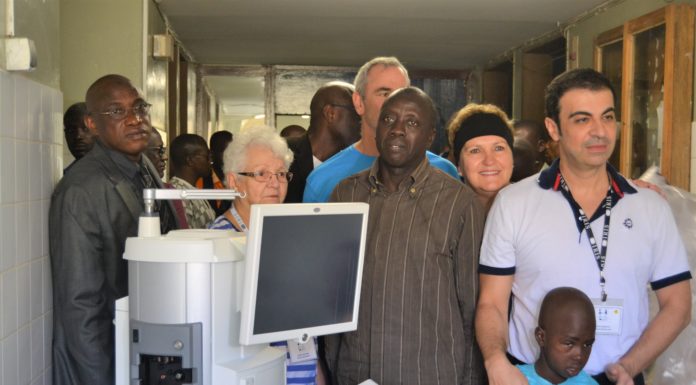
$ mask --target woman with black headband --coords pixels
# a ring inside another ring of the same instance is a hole
[[[453,151],[453,157],[464,182],[472,188],[485,208],[489,209],[497,193],[510,183],[513,167],[513,156],[512,152],[513,142],[512,127],[506,114],[499,107],[489,104],[479,104],[471,103],[458,111],[448,127],[450,146]]]

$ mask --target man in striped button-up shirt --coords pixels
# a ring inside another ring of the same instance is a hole
[[[358,325],[356,332],[327,337],[326,356],[329,368],[338,385],[355,384],[370,378],[382,385],[395,384],[478,384],[484,382],[482,364],[473,333],[473,317],[477,292],[477,265],[484,215],[472,191],[466,186],[430,165],[425,153],[434,138],[437,113],[432,100],[422,91],[411,86],[396,91],[385,101],[380,113],[376,136],[379,156],[371,168],[342,181],[333,192],[332,201],[369,203],[368,243],[366,247]]]

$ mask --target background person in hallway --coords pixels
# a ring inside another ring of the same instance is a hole
[[[145,154],[151,162],[157,171],[160,179],[163,179],[166,171],[166,164],[168,160],[166,149],[163,142],[162,137],[157,128],[152,127],[150,138]]]
[[[86,93],[87,114],[86,125],[98,137],[93,149],[76,164],[57,186],[52,197],[49,215],[49,239],[53,292],[53,384],[58,385],[97,385],[114,383],[114,328],[113,323],[115,300],[128,294],[127,263],[122,257],[127,237],[137,235],[138,217],[143,210],[142,191],[147,185],[161,186],[158,175],[147,159],[141,155],[147,146],[150,134],[149,105],[126,77],[118,75],[107,75],[94,82]],[[161,219],[165,231],[175,227],[170,211],[162,204]]]
[[[280,136],[286,139],[291,138],[298,137],[303,135],[306,133],[306,129],[299,125],[294,124],[284,127],[280,132]]]
[[[518,140],[523,140],[530,144],[535,150],[536,157],[534,174],[535,173],[549,166],[555,159],[558,155],[556,150],[549,150],[549,146],[553,143],[545,126],[537,121],[529,120],[520,120],[513,123],[514,138],[516,142]]]
[[[355,384],[370,378],[382,385],[397,384],[480,384],[485,381],[479,353],[474,337],[473,320],[477,290],[476,270],[484,217],[482,209],[470,188],[431,165],[425,154],[434,138],[437,113],[432,100],[422,91],[413,86],[395,91],[383,104],[376,133],[376,145],[380,155],[369,169],[344,179],[332,193],[331,202],[366,202],[370,204],[368,229],[357,331],[326,337],[326,357],[336,385]]]
[[[293,177],[289,184],[285,203],[298,203],[302,202],[307,177],[311,171],[333,155],[360,139],[360,118],[355,109],[352,102],[352,95],[355,89],[351,84],[336,81],[328,83],[319,88],[312,98],[310,105],[311,116],[309,128],[305,134],[301,136],[287,139],[288,144],[294,155],[294,161],[290,167]]]
[[[326,202],[334,188],[340,181],[349,176],[369,168],[379,154],[375,142],[375,134],[381,106],[390,93],[397,89],[409,86],[410,82],[407,71],[396,57],[376,57],[363,65],[358,72],[354,81],[355,91],[352,96],[353,103],[357,112],[361,117],[361,140],[341,151],[326,161],[312,172],[308,177],[303,198],[303,202]],[[426,155],[433,166],[441,169],[453,177],[458,178],[457,170],[452,163],[428,151]]]
[[[538,354],[534,340],[535,312],[547,291],[558,286],[574,286],[592,298],[596,312],[607,315],[606,321],[599,318],[596,339],[586,369],[601,384],[643,384],[642,372],[675,338],[688,323],[691,312],[690,273],[685,250],[667,203],[656,192],[634,186],[607,163],[615,145],[617,133],[613,88],[607,78],[592,69],[580,69],[566,72],[553,80],[546,89],[546,126],[553,140],[558,143],[560,158],[536,178],[527,178],[500,191],[488,216],[480,260],[480,289],[476,330],[491,384],[517,385],[527,383],[520,371],[511,365],[506,353],[523,363],[532,363]],[[647,285],[655,291],[659,306],[656,316],[649,320]]]
[[[212,159],[211,171],[210,174],[200,179],[196,183],[196,187],[203,189],[226,189],[224,182],[225,178],[223,168],[223,153],[228,146],[233,140],[233,134],[228,131],[216,131],[210,138],[210,148]],[[208,200],[208,202],[215,212],[216,217],[221,215],[230,208],[231,201],[227,200]]]
[[[64,169],[65,174],[74,164],[74,162],[82,158],[86,153],[90,151],[94,144],[95,138],[94,134],[88,129],[85,123],[85,117],[87,113],[87,107],[85,102],[80,102],[72,105],[66,110],[63,118],[65,141],[71,154],[76,159],[69,166]]]
[[[176,189],[197,189],[194,185],[198,179],[211,174],[211,155],[204,138],[198,135],[185,133],[178,136],[172,141],[170,146],[171,176],[168,182]],[[189,228],[197,229],[206,228],[215,218],[215,214],[208,201],[200,199],[182,200],[185,210],[187,223]]]
[[[465,183],[473,189],[484,208],[488,210],[499,191],[510,183],[510,179],[513,171],[513,158],[512,149],[513,143],[512,128],[504,111],[492,104],[480,104],[472,103],[457,111],[448,128],[449,140],[458,169],[463,178]]]

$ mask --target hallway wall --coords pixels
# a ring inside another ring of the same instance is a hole
[[[56,89],[19,75],[0,71],[0,385],[51,385],[51,379],[52,298],[48,250],[47,216],[52,189],[62,174],[62,93]]]

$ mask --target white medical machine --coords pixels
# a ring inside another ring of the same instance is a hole
[[[239,194],[231,190],[163,190],[145,189],[146,210],[139,222],[139,236],[127,239],[124,256],[129,262],[129,297],[117,302],[117,385],[176,384],[216,385],[221,384],[252,385],[280,385],[285,383],[286,352],[269,346],[269,342],[296,340],[303,343],[316,336],[356,330],[367,222],[368,204],[353,203],[253,205],[248,234],[219,230],[176,230],[162,236],[159,231],[159,218],[153,207],[156,199],[221,199],[240,198]]]

